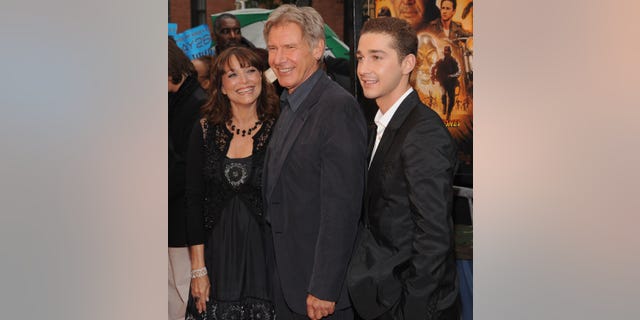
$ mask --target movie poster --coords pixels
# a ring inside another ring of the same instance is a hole
[[[416,30],[419,44],[418,55],[418,66],[412,74],[412,83],[424,103],[439,114],[458,144],[459,166],[455,184],[472,188],[473,81],[473,0],[420,0],[414,1],[392,0],[376,0],[374,17],[385,16],[399,17],[409,22]]]

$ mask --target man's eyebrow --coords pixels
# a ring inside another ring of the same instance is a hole
[[[386,54],[386,51],[385,51],[381,49],[369,49],[371,50],[367,50],[366,53],[371,54],[379,54],[381,53]],[[364,53],[360,50],[357,50],[356,54],[362,54]]]

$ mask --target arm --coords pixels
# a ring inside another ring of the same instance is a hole
[[[210,284],[209,278],[207,274],[195,277],[192,276],[191,283],[191,294],[195,301],[198,312],[206,311],[206,304],[209,300]],[[191,262],[191,271],[206,269],[204,259],[204,244],[189,246],[189,250]]]
[[[447,130],[438,119],[421,120],[408,135],[403,146],[401,157],[403,164],[411,212],[415,227],[409,271],[404,281],[402,310],[406,319],[424,318],[430,311],[428,305],[432,306],[436,303],[438,288],[446,275],[447,260],[451,252],[453,244],[453,229],[451,215],[452,183],[456,165],[455,146]]]
[[[324,123],[324,127],[320,137],[322,142],[320,147],[321,193],[320,224],[316,243],[313,269],[308,289],[310,296],[307,303],[314,302],[314,298],[325,301],[336,302],[339,297],[344,284],[348,263],[351,257],[357,229],[357,223],[361,213],[361,201],[364,188],[364,177],[366,162],[366,124],[357,104],[353,99],[329,102],[326,108],[326,113],[331,115]],[[345,103],[350,106],[344,108]],[[333,304],[330,309],[333,313]]]
[[[450,76],[451,78],[455,78],[459,77],[460,73],[460,70],[458,61],[454,59],[455,60],[453,60],[455,64],[454,65],[454,71]]]
[[[204,256],[204,227],[203,210],[204,184],[202,174],[203,159],[204,155],[202,150],[203,146],[202,128],[201,128],[199,121],[193,128],[190,138],[188,152],[187,150],[186,193],[187,205],[188,209],[187,214],[187,240],[189,245],[189,249],[191,262],[191,270],[197,270],[205,267]],[[191,283],[191,293],[195,301],[198,312],[206,311],[206,303],[209,299],[210,282],[208,276],[205,275],[200,277],[192,278]]]
[[[187,225],[187,242],[190,246],[204,243],[205,238],[203,208],[204,190],[203,167],[204,156],[203,147],[204,142],[203,137],[203,131],[200,122],[196,121],[194,125],[189,139],[189,143],[186,155],[186,174],[185,193],[187,208],[187,215],[186,219]]]

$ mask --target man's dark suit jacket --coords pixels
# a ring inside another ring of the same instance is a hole
[[[420,102],[415,90],[407,96],[396,111],[384,132],[369,169],[363,207],[363,225],[348,273],[348,288],[356,310],[363,319],[373,319],[388,311],[394,319],[438,319],[438,313],[454,304],[458,293],[453,244],[453,227],[451,215],[452,201],[452,181],[456,165],[456,149],[450,134],[437,114]],[[370,150],[375,139],[375,133],[370,139]]]
[[[322,300],[335,301],[337,310],[351,306],[346,287],[346,271],[355,244],[366,170],[366,123],[355,98],[323,73],[297,111],[287,135],[282,141],[280,162],[273,161],[270,145],[265,159],[264,194],[265,215],[271,224],[277,267],[285,300],[290,308],[297,313],[307,315],[306,298],[309,293]]]

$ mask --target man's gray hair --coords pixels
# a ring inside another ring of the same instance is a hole
[[[324,22],[322,17],[316,10],[311,7],[298,7],[288,4],[280,6],[271,13],[264,27],[263,34],[266,42],[272,27],[286,23],[295,23],[300,27],[303,33],[303,37],[312,49],[321,41],[325,42],[324,26]]]

